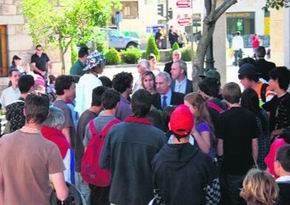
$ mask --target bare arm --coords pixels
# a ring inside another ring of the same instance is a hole
[[[198,145],[202,152],[206,153],[207,155],[210,151],[211,144],[210,141],[210,133],[207,131],[202,132],[199,134],[195,129],[192,134],[193,134],[194,138],[196,141]]]
[[[255,163],[256,166],[257,164],[258,150],[258,142],[257,138],[253,139],[252,140],[252,153],[253,159]]]
[[[51,181],[55,189],[57,197],[59,200],[64,201],[68,196],[68,189],[65,182],[63,173],[61,172],[57,172],[59,173],[51,174],[49,176]]]
[[[68,127],[66,127],[62,129],[62,132],[65,137],[70,145],[71,145],[70,134],[70,128]]]
[[[51,74],[52,70],[52,63],[53,62],[49,61],[47,63],[48,70],[48,74]]]
[[[223,140],[222,139],[218,139],[217,150],[218,156],[223,156],[224,152],[223,154]]]

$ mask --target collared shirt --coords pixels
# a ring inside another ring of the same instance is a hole
[[[180,93],[186,94],[186,90],[187,80],[185,77],[182,81],[175,80],[175,84],[174,91]]]
[[[290,176],[282,176],[278,178],[277,177],[276,182],[290,182]]]
[[[12,88],[12,86],[7,87],[9,88],[4,89],[2,93],[0,98],[0,102],[3,108],[4,107],[5,107],[13,103],[20,98],[21,94],[19,89],[18,87],[16,88]]]
[[[164,95],[160,95],[161,100],[160,98],[161,102],[160,100],[162,106],[163,103],[163,96],[167,96],[166,101],[167,106],[171,105],[171,102],[172,92],[170,88],[169,91]]]
[[[31,63],[35,63],[37,68],[42,71],[47,71],[47,62],[51,61],[50,60],[46,53],[42,53],[41,56],[36,55],[38,54],[33,54],[31,58]]]
[[[242,37],[240,36],[235,36],[232,40],[232,49],[235,50],[239,50],[244,48],[244,42]]]
[[[194,146],[195,143],[194,138],[191,134],[189,137],[189,143]],[[170,144],[173,144],[174,137],[173,133],[169,138],[168,142],[166,143]]]

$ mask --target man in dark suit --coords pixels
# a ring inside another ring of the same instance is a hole
[[[172,91],[180,93],[187,94],[194,91],[193,90],[192,81],[188,79],[187,78],[187,67],[186,62],[185,62],[182,60],[178,60],[172,64],[171,73],[172,80],[173,80],[171,88],[172,88]]]
[[[172,91],[171,86],[171,79],[168,73],[166,72],[160,72],[156,77],[156,87],[157,93],[158,94],[154,95],[153,104],[155,108],[159,109],[163,109],[169,106],[173,106],[181,104],[183,104],[184,98],[184,94]]]
[[[257,73],[260,73],[260,77],[267,81],[269,81],[269,72],[275,68],[277,66],[273,63],[265,60],[266,51],[264,47],[263,46],[259,46],[256,51],[256,55],[257,59],[256,61],[257,63],[256,67],[257,69]]]
[[[164,71],[167,72],[171,77],[171,69],[173,62],[180,60],[181,60],[182,55],[180,51],[179,50],[175,50],[174,52],[173,50],[172,57],[172,61],[169,62],[165,64]]]

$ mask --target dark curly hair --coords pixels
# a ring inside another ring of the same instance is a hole
[[[122,72],[115,75],[112,81],[112,87],[117,91],[120,93],[122,93],[126,91],[126,89],[131,87],[133,82],[133,77],[131,73],[126,72]]]

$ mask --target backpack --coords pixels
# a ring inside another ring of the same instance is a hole
[[[92,136],[92,137],[84,153],[81,163],[81,175],[84,181],[90,184],[101,187],[106,187],[110,185],[110,170],[106,169],[102,169],[99,165],[99,161],[106,135],[112,126],[121,122],[117,119],[113,119],[115,120],[110,121],[102,130],[100,135],[98,134],[94,125],[94,121],[92,119],[89,123],[89,131],[91,132]]]
[[[79,192],[75,186],[67,182],[66,183],[66,184],[68,188],[68,197],[64,200],[66,201],[60,201],[57,197],[55,190],[52,191],[50,195],[50,205],[85,205],[86,203],[83,197],[80,192]]]

